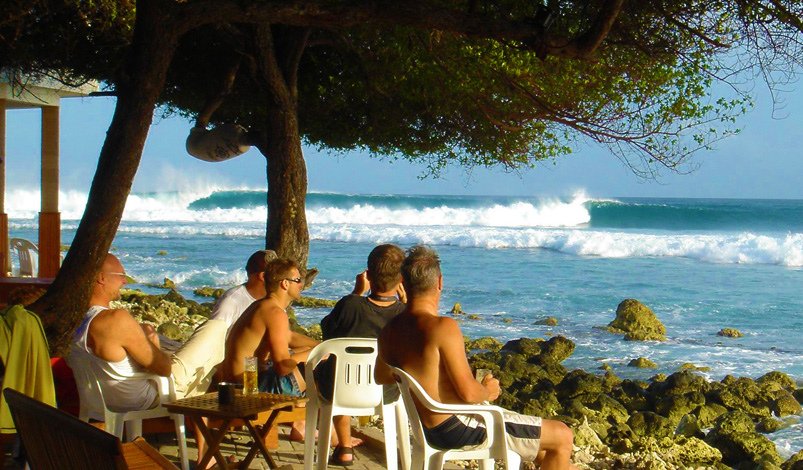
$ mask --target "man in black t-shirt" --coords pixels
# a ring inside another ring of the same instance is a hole
[[[402,285],[400,269],[404,258],[404,253],[397,245],[385,244],[375,247],[368,256],[367,269],[357,275],[354,289],[351,294],[344,297],[336,304],[331,313],[322,319],[321,326],[324,340],[347,337],[375,338],[388,321],[403,311],[406,299]],[[333,423],[338,441],[329,464],[349,466],[353,463],[353,444],[351,434],[351,416],[334,416]],[[315,371],[319,389],[324,396],[331,399],[332,393],[333,362],[331,359],[320,364]],[[365,295],[370,289],[370,295]]]

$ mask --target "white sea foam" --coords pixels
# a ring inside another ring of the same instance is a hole
[[[590,200],[584,193],[577,193],[568,202],[559,200],[521,201],[477,207],[455,207],[444,205],[418,208],[410,207],[389,208],[370,204],[356,204],[344,207],[318,207],[307,210],[311,238],[325,241],[374,243],[381,240],[391,240],[404,245],[419,243],[492,249],[511,248],[541,248],[574,255],[613,258],[652,257],[683,257],[710,263],[737,264],[767,264],[794,267],[803,267],[803,233],[766,235],[746,232],[674,233],[653,230],[623,231],[587,228],[591,215],[584,204]],[[161,236],[193,236],[260,237],[265,233],[266,207],[201,210],[188,209],[191,203],[222,189],[210,186],[187,191],[130,195],[119,232]],[[11,229],[35,229],[39,202],[38,191],[12,190],[7,198]],[[85,205],[86,194],[68,191],[61,194],[63,230],[74,229]]]
[[[312,224],[322,224],[343,223],[365,225],[431,226],[438,225],[465,226],[526,227],[571,227],[586,224],[590,221],[590,214],[584,204],[589,200],[583,193],[577,193],[568,203],[557,199],[544,200],[538,203],[516,202],[506,205],[499,204],[474,208],[450,207],[446,205],[420,208],[391,208],[367,204],[356,204],[349,207],[320,207],[307,209],[307,221]],[[134,193],[128,197],[123,217],[123,221],[170,222],[265,222],[267,215],[267,207],[194,210],[189,208],[192,202],[225,189],[212,186],[207,186],[186,191],[140,194]],[[5,200],[10,219],[33,219],[38,215],[40,198],[38,190],[11,190]],[[59,194],[62,220],[77,220],[82,216],[87,200],[87,194],[75,191],[64,191]],[[246,188],[224,188],[228,191],[249,190]]]

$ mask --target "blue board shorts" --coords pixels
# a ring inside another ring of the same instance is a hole
[[[283,376],[278,375],[273,367],[272,363],[268,363],[269,367],[259,372],[258,381],[258,389],[262,392],[295,396],[302,396],[305,394],[301,390],[293,373]]]

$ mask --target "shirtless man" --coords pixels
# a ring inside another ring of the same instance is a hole
[[[226,342],[225,357],[220,366],[221,379],[225,381],[242,381],[245,357],[256,356],[259,363],[259,390],[267,392],[300,396],[306,389],[305,382],[298,365],[305,362],[310,351],[319,342],[308,337],[290,330],[289,320],[286,309],[292,301],[300,298],[304,280],[296,263],[288,259],[277,259],[267,263],[264,273],[266,296],[252,304],[231,327]],[[300,422],[295,425],[290,439],[303,439],[303,429]]]
[[[406,310],[390,321],[381,332],[378,340],[379,350],[376,372],[377,382],[388,383],[394,381],[387,364],[404,369],[436,400],[446,403],[475,404],[496,399],[500,393],[499,380],[488,374],[481,383],[475,379],[467,359],[462,332],[454,319],[439,316],[438,311],[443,282],[438,254],[426,247],[417,246],[410,249],[402,266],[403,283],[408,299]],[[573,438],[572,431],[562,422],[508,412],[505,417],[510,447],[525,460],[539,461],[541,470],[566,469],[574,468],[570,462]],[[472,417],[444,414],[435,414],[419,408],[427,440],[432,446],[447,449],[482,443],[487,433]]]

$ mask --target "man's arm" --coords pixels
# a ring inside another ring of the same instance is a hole
[[[271,307],[269,311],[264,313],[265,317],[265,324],[268,337],[267,341],[270,356],[274,368],[277,373],[282,376],[292,373],[297,367],[299,361],[292,358],[289,351],[292,334],[289,327],[289,323],[287,315],[281,308],[275,307]]]
[[[383,361],[380,357],[377,357],[374,372],[374,378],[376,383],[383,384],[391,384],[395,383],[395,379],[388,364]]]
[[[467,360],[464,342],[462,333],[456,321],[450,318],[441,317],[438,321],[437,331],[433,332],[433,337],[439,338],[439,349],[441,364],[457,395],[463,402],[473,404],[496,399],[499,394],[499,384],[498,380],[491,378],[486,379],[482,385],[475,378]]]
[[[151,338],[146,335],[146,331],[126,310],[118,310],[113,313],[115,317],[114,322],[116,335],[120,345],[132,359],[146,370],[155,374],[166,377],[171,374],[171,365],[170,356],[159,349],[158,337],[154,329],[148,327],[147,331]]]

